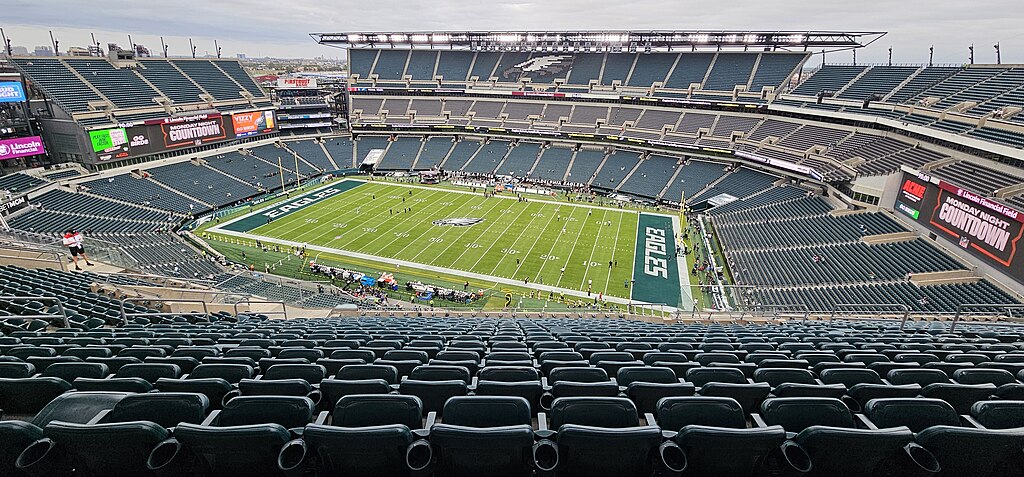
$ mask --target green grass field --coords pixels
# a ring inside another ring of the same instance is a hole
[[[585,291],[589,285],[595,293],[627,298],[630,290],[623,285],[632,278],[638,218],[635,211],[538,202],[519,202],[514,198],[493,197],[438,189],[427,189],[391,183],[368,182],[250,230],[249,234],[416,263],[496,277]],[[481,218],[482,222],[469,226],[438,226],[432,222],[450,218]]]

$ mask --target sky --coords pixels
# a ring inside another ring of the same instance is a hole
[[[1003,63],[1024,63],[1024,11],[1019,0],[862,0],[838,2],[831,0],[733,1],[711,7],[712,3],[687,0],[450,0],[413,1],[381,0],[359,2],[322,0],[195,0],[145,1],[108,0],[85,7],[81,0],[5,0],[0,25],[14,45],[26,46],[31,51],[35,46],[49,44],[50,29],[59,40],[61,49],[88,45],[91,32],[103,46],[112,41],[126,47],[129,36],[158,54],[162,35],[172,55],[188,55],[188,37],[194,40],[199,55],[214,53],[214,39],[218,40],[224,57],[244,53],[251,57],[343,57],[344,52],[317,44],[307,35],[312,32],[421,31],[464,30],[589,30],[708,29],[885,31],[889,34],[857,54],[858,63],[884,63],[892,46],[894,63],[927,63],[929,46],[935,46],[935,64],[960,64],[968,61],[968,46],[974,43],[976,63],[995,63],[994,43],[1000,42]],[[828,55],[829,63],[851,63],[850,51]],[[821,62],[820,55],[809,63]]]

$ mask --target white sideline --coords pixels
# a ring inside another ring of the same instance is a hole
[[[466,277],[508,285],[522,287],[522,281],[497,277],[471,272],[440,267],[402,260],[386,258],[372,255],[320,246],[310,244],[306,244],[307,249],[319,252],[330,253],[383,263],[398,265],[412,269],[420,269],[452,275]],[[217,233],[251,240],[260,240],[261,242],[301,248],[304,244],[297,242],[225,230],[218,230]],[[624,305],[629,304],[662,309],[667,312],[689,311],[666,305],[635,301],[606,295],[605,301]],[[586,292],[533,283],[528,288],[583,298],[585,302],[592,301],[592,297],[587,297]]]

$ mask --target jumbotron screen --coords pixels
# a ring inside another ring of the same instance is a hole
[[[222,115],[218,113],[200,114],[171,118],[151,120],[122,127],[88,132],[93,150],[101,161],[143,156],[180,148],[221,142],[237,138],[269,133],[277,129],[273,110],[264,110]]]
[[[1024,213],[1004,205],[991,201],[980,195],[941,180],[922,174],[905,173],[894,208],[922,225],[1024,284],[1024,255],[1019,249],[1024,231]]]

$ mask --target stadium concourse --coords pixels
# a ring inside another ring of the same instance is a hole
[[[1024,476],[1024,258],[1017,254],[1024,231],[1024,130],[1020,124],[1024,78],[1019,66],[808,65],[810,52],[866,47],[882,32],[415,32],[313,34],[320,43],[348,48],[349,75],[341,86],[269,93],[234,59],[152,57],[112,46],[106,55],[3,58],[20,77],[24,99],[45,106],[40,141],[49,151],[39,164],[0,177],[0,398],[0,475],[55,476],[231,475],[502,476]],[[69,271],[69,247],[79,245],[78,230],[93,266]],[[283,127],[308,108],[317,111],[311,127]]]

